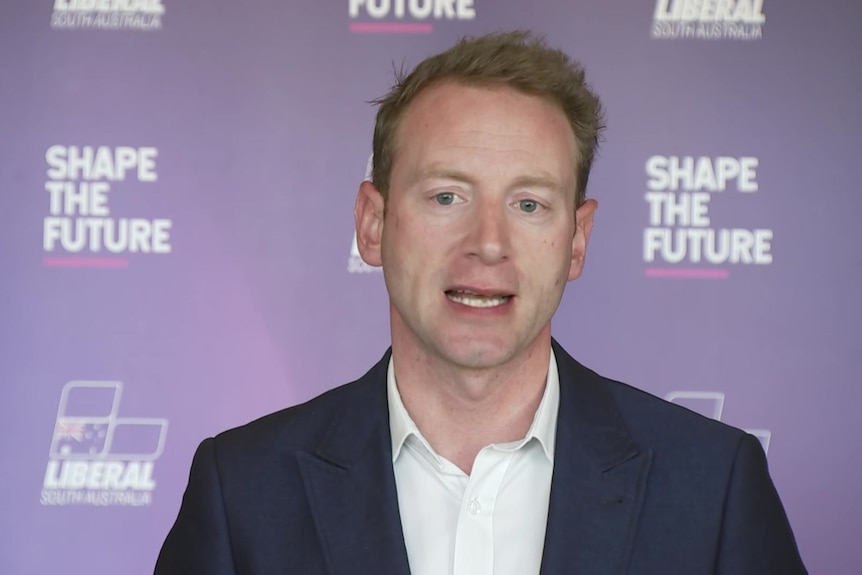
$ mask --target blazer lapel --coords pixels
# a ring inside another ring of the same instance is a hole
[[[651,460],[651,452],[641,453],[630,436],[617,410],[613,399],[598,375],[578,364],[554,341],[554,348],[560,375],[560,406],[555,447],[555,461],[551,488],[549,512],[541,571],[543,575],[566,573],[597,575],[625,572],[635,534]]]
[[[333,423],[315,452],[298,454],[298,461],[316,529],[326,555],[327,566],[332,575],[344,575],[358,573],[410,573],[401,526],[391,454],[386,393],[386,372],[389,358],[388,354],[358,382],[353,384],[352,395],[344,401],[342,411],[334,416]]]

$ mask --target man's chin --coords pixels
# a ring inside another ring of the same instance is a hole
[[[504,365],[516,355],[515,349],[511,342],[505,342],[498,340],[481,341],[474,338],[456,344],[448,343],[441,347],[440,351],[442,359],[454,367],[475,370],[491,369]]]

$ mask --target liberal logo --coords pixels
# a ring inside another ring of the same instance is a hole
[[[153,477],[155,462],[163,452],[168,423],[165,418],[118,417],[122,386],[120,381],[72,381],[63,386],[40,501],[44,505],[144,506],[150,504],[156,483]]]
[[[162,29],[162,20],[165,10],[161,0],[55,0],[51,20],[51,27],[57,29],[94,29],[151,31]]]
[[[763,12],[763,0],[657,0],[655,9],[651,37],[657,39],[673,39],[684,38],[715,40],[756,40],[762,38],[766,18]]]
[[[433,32],[433,21],[473,20],[475,16],[474,0],[349,0],[349,15],[350,19],[349,30],[354,33],[376,34],[385,33],[412,33],[427,34]]]

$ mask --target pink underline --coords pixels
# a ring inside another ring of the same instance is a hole
[[[112,268],[124,268],[128,266],[128,260],[119,258],[72,258],[50,257],[43,258],[43,265],[51,267],[89,267]]]
[[[350,32],[357,33],[411,33],[428,34],[432,32],[433,28],[432,24],[406,23],[365,22],[351,22],[349,25]]]
[[[685,268],[645,268],[645,276],[653,278],[681,278],[692,279],[696,278],[705,279],[727,279],[730,274],[728,269]]]

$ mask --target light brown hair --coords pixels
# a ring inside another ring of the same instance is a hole
[[[589,173],[604,125],[602,104],[586,83],[584,68],[561,51],[547,47],[542,39],[524,30],[491,34],[475,38],[463,38],[448,50],[424,60],[405,76],[403,71],[396,72],[396,82],[389,93],[373,102],[379,106],[373,136],[373,182],[384,198],[388,197],[391,173],[397,144],[395,140],[400,122],[407,108],[419,92],[442,81],[451,80],[473,86],[507,86],[527,94],[544,98],[560,107],[566,116],[574,133],[577,149],[576,180],[576,207],[584,201]]]

